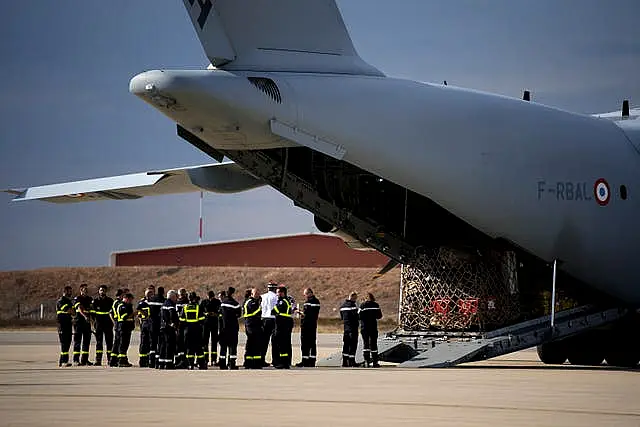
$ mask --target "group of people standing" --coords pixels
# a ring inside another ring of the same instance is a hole
[[[108,286],[102,284],[95,299],[88,295],[86,283],[81,285],[79,295],[72,299],[72,287],[66,286],[57,304],[58,330],[61,348],[59,366],[70,366],[69,351],[73,337],[73,363],[78,366],[102,364],[106,346],[106,363],[114,367],[130,367],[127,354],[137,317],[140,327],[139,366],[161,369],[206,369],[210,366],[217,366],[221,369],[238,369],[237,352],[240,318],[244,323],[247,338],[243,366],[247,369],[260,369],[269,365],[265,360],[270,343],[272,365],[279,369],[289,369],[292,364],[292,348],[291,339],[295,316],[300,316],[302,361],[296,367],[312,367],[316,366],[317,350],[316,342],[320,302],[309,287],[304,290],[305,300],[301,308],[289,294],[286,287],[270,281],[264,294],[256,288],[247,290],[242,304],[235,299],[235,289],[231,287],[217,294],[211,290],[203,300],[194,292],[187,293],[187,289],[171,290],[165,296],[163,287],[148,286],[144,297],[133,307],[133,296],[128,289],[118,289],[114,300],[107,295]],[[367,366],[378,367],[377,342],[377,321],[383,315],[372,294],[359,308],[356,304],[357,295],[354,291],[341,306],[340,313],[344,326],[343,367],[357,366],[355,362],[359,325],[363,337],[365,362]],[[92,333],[96,338],[96,363],[89,362],[89,350]]]

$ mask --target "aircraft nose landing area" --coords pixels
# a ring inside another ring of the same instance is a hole
[[[524,351],[493,360],[444,369],[400,369],[392,367],[377,369],[310,368],[285,370],[237,371],[158,371],[149,369],[90,367],[57,368],[55,362],[57,358],[56,331],[42,332],[0,332],[0,410],[6,416],[3,425],[21,426],[80,425],[109,426],[132,422],[139,426],[155,426],[178,422],[189,426],[212,425],[263,426],[273,419],[278,426],[319,425],[355,425],[382,426],[427,424],[431,426],[484,426],[489,425],[530,426],[636,426],[640,425],[640,372],[602,368],[550,367],[537,362],[536,351]],[[336,335],[319,335],[319,357],[334,352],[342,337]],[[137,343],[133,343],[130,355],[133,362]],[[300,344],[295,336],[294,349]]]

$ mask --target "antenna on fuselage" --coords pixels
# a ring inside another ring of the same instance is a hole
[[[622,117],[624,118],[628,118],[630,114],[630,109],[629,100],[624,100],[622,106]]]
[[[525,90],[523,94],[523,98],[521,98],[525,101],[530,101],[531,99],[530,92],[529,90]]]
[[[447,86],[447,80],[444,80],[443,85]]]

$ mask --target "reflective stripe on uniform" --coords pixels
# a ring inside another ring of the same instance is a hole
[[[274,311],[275,311],[277,315],[285,317],[292,317],[291,312],[291,304],[286,298],[281,301],[284,301],[286,303],[287,307],[287,312],[285,313],[281,313],[278,308],[278,307],[277,303],[274,307]]]
[[[238,303],[238,305],[234,305],[225,303],[223,303],[222,302],[221,307],[225,307],[235,309],[237,309],[241,307]]]
[[[250,317],[257,315],[261,310],[261,309],[260,305],[254,312],[250,313],[246,313],[250,300],[248,300],[245,304],[244,308],[245,312],[245,314],[243,317],[247,318]]]
[[[347,311],[358,310],[358,307],[344,307],[339,309],[341,310],[339,311]]]
[[[193,323],[201,321],[202,321],[206,318],[204,316],[200,316],[200,308],[198,305],[194,305],[195,308],[188,308],[193,304],[188,304],[190,305],[185,305],[183,311],[183,317],[179,320],[185,321],[188,323]],[[190,313],[195,313],[195,318],[189,318],[189,314],[192,314]]]

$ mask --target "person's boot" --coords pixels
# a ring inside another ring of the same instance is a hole
[[[370,354],[369,350],[365,350],[364,352],[363,350],[363,354],[365,362],[364,362],[366,367],[369,368],[370,366],[371,361]]]
[[[117,354],[113,353],[111,353],[109,364],[110,367],[117,367],[119,358]]]
[[[187,369],[188,365],[184,356],[177,358],[176,359],[175,369]]]
[[[156,362],[155,353],[150,353],[148,360],[148,367],[153,369],[156,365]]]
[[[89,362],[89,359],[88,361],[89,356],[88,352],[82,352],[80,363],[81,366],[93,366],[93,363]]]
[[[103,353],[101,352],[96,351],[96,357],[94,365],[97,366],[102,366],[102,359]]]
[[[358,364],[356,362],[355,357],[349,357],[349,366],[352,367],[358,367]]]
[[[145,368],[149,366],[149,357],[147,356],[141,356],[139,360],[139,367],[144,368]]]
[[[230,359],[229,364],[229,370],[236,370],[240,369],[236,366],[236,359]]]
[[[379,368],[380,366],[380,364],[378,362],[378,354],[377,352],[373,352],[372,354],[373,362],[373,368]]]
[[[310,357],[308,360],[308,367],[315,367],[316,365],[316,357]]]
[[[308,358],[304,358],[304,356],[300,363],[295,364],[295,367],[307,367]]]
[[[199,370],[207,370],[208,368],[208,361],[206,358],[206,356],[202,356],[198,359],[198,366]]]
[[[347,356],[343,356],[342,368],[343,367],[349,367],[350,365],[349,361],[349,357]]]
[[[218,360],[218,365],[221,371],[222,370],[227,370],[227,367],[225,359],[222,358]]]
[[[120,362],[120,367],[132,367],[133,365],[129,362],[127,357],[125,356]]]

